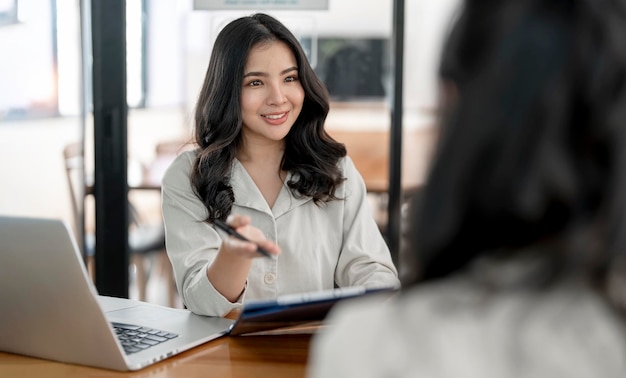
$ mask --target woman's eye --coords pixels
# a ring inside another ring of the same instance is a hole
[[[259,80],[253,80],[248,83],[249,86],[258,86],[262,85],[262,82]]]
[[[293,76],[290,76],[285,78],[285,82],[293,82],[297,81],[297,77]]]

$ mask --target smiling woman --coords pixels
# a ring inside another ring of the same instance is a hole
[[[285,139],[301,112],[304,96],[304,91],[297,77],[297,65],[294,55],[285,43],[272,41],[265,44],[258,44],[252,48],[246,62],[241,101],[242,123],[242,139],[243,147],[237,152],[237,157],[249,174],[271,209],[273,206],[286,178],[286,172],[279,168],[283,156]]]
[[[298,72],[296,60],[294,55],[285,43],[272,41],[265,44],[259,44],[251,49],[246,63],[241,100],[243,142],[248,145],[238,156],[242,162],[252,160],[241,155],[253,148],[249,144],[255,144],[268,154],[275,154],[276,162],[280,162],[284,148],[284,139],[300,114],[304,98],[304,90],[298,79]],[[269,166],[269,170],[275,170],[275,166]],[[278,178],[276,174],[269,175]],[[279,182],[277,188],[283,185]]]
[[[180,154],[167,171],[162,182],[162,202],[166,231],[167,250],[174,268],[179,292],[186,306],[198,314],[221,316],[242,306],[244,299],[273,299],[280,295],[354,286],[379,287],[397,287],[399,282],[388,248],[376,224],[367,200],[363,179],[346,153],[345,146],[328,135],[324,124],[329,108],[328,94],[323,84],[313,71],[297,39],[282,23],[264,13],[234,20],[223,29],[216,39],[202,89],[196,106],[195,125],[196,150]],[[214,220],[224,220],[249,241],[219,235],[213,226]],[[268,251],[272,258],[263,258],[256,252],[259,246]]]

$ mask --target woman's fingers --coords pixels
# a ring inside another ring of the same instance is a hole
[[[232,214],[227,217],[226,222],[227,224],[236,229],[247,225],[250,224],[251,220],[249,216],[245,215],[242,215]]]
[[[232,214],[226,219],[226,223],[232,227],[240,234],[247,239],[247,241],[239,239],[233,236],[226,237],[223,241],[230,252],[235,253],[250,258],[254,258],[264,256],[258,252],[258,247],[263,248],[272,255],[278,255],[281,251],[279,246],[274,242],[267,240],[263,232],[250,224],[251,220],[249,216],[243,215]]]
[[[223,243],[230,253],[234,253],[243,257],[252,258],[263,257],[264,255],[258,252],[258,247],[262,248],[272,255],[278,255],[281,251],[277,244],[268,240],[264,240],[256,242],[254,241],[244,241],[231,236],[224,238]]]
[[[224,238],[223,242],[230,251],[233,252],[251,257],[253,257],[252,255],[256,253],[257,245],[253,242],[240,240],[234,237],[231,236]]]
[[[259,241],[257,244],[268,252],[273,255],[278,255],[282,252],[281,251],[280,247],[275,243],[269,240],[262,240],[264,241]]]

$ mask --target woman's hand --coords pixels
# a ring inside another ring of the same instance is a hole
[[[207,268],[207,277],[215,289],[231,302],[236,302],[244,290],[252,260],[258,257],[264,257],[257,250],[258,246],[262,247],[272,256],[280,254],[280,248],[274,242],[267,240],[261,230],[251,225],[249,216],[239,215],[230,215],[225,222],[250,241],[244,241],[231,236],[224,236],[216,258],[213,261]]]
[[[280,247],[273,242],[266,239],[263,233],[257,228],[250,224],[251,221],[249,216],[243,215],[231,214],[226,220],[227,224],[232,227],[240,234],[250,241],[244,241],[232,236],[228,236],[223,239],[222,246],[223,252],[251,259],[264,256],[256,250],[260,246],[272,255],[277,255],[281,253]]]

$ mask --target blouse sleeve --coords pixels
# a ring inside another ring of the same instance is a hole
[[[207,217],[206,208],[193,191],[190,180],[190,173],[195,155],[195,151],[188,151],[179,155],[167,170],[162,180],[162,207],[166,236],[166,245],[167,253],[172,264],[177,287],[185,306],[196,314],[212,316],[222,316],[233,310],[241,307],[244,295],[242,294],[236,303],[230,302],[216,290],[208,279],[206,271],[208,266],[216,256],[221,243],[221,239],[218,233],[203,220]]]
[[[392,261],[389,249],[374,219],[367,197],[366,187],[363,179],[350,158],[346,157],[343,161],[343,172],[346,179],[343,184],[344,189],[341,194],[344,198],[343,227],[343,245],[340,254],[335,274],[335,281],[341,287],[354,286],[377,287],[400,287],[397,270]]]

